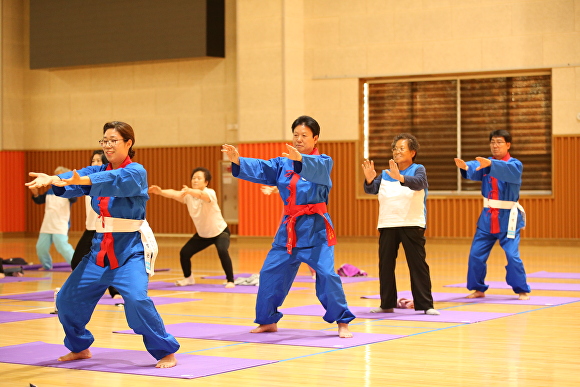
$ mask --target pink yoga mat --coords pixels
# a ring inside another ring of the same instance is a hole
[[[52,314],[31,313],[23,312],[10,312],[0,311],[0,323],[4,323],[20,321],[24,321],[34,319],[39,319],[43,318],[56,317],[56,315]]]
[[[54,291],[50,290],[48,291],[44,291],[11,295],[0,296],[0,299],[8,299],[24,301],[31,301],[54,302]],[[160,305],[195,301],[199,301],[200,299],[181,298],[161,297],[150,297],[155,305]],[[102,305],[113,305],[123,303],[123,299],[113,299],[106,293],[97,304]]]
[[[503,304],[526,305],[545,305],[549,306],[556,305],[561,305],[580,301],[580,298],[572,297],[560,297],[538,296],[532,295],[530,300],[518,300],[518,295],[514,294],[510,295],[496,295],[488,294],[483,298],[469,299],[465,296],[469,294],[469,292],[461,293],[442,293],[434,292],[432,295],[435,302],[473,303]],[[398,297],[412,299],[412,293],[409,291],[398,292]],[[363,296],[360,298],[369,299],[380,299],[380,295],[372,295],[368,296]]]
[[[185,338],[242,342],[253,343],[287,345],[332,348],[346,348],[391,340],[406,336],[400,335],[361,333],[354,333],[354,338],[338,338],[336,324],[333,329],[324,331],[316,330],[292,329],[279,328],[278,332],[248,333],[257,325],[232,325],[197,323],[180,323],[165,325],[166,330],[176,337]],[[134,334],[132,330],[116,331],[116,333]]]
[[[93,358],[66,362],[60,362],[56,359],[70,351],[61,345],[38,342],[30,343],[0,347],[0,362],[15,364],[20,364],[44,367],[51,367],[92,371],[111,372],[138,375],[190,379],[202,377],[269,364],[277,361],[182,354],[177,354],[178,366],[170,368],[155,368],[156,360],[146,351],[127,350],[90,347]]]
[[[556,283],[534,282],[528,282],[532,290],[544,290],[567,291],[580,291],[580,284],[568,283]],[[491,288],[500,289],[513,289],[507,283],[498,281],[490,281],[485,283]],[[460,284],[445,285],[445,287],[453,287],[466,288],[466,283],[458,283]]]
[[[473,323],[514,315],[512,313],[476,312],[445,310],[440,310],[440,316],[427,315],[422,311],[417,311],[409,309],[395,309],[395,313],[370,313],[371,307],[363,307],[349,306],[349,308],[357,318],[412,321],[433,322],[464,323]],[[325,312],[321,305],[308,305],[306,306],[280,309],[279,311],[285,314],[294,315],[323,316]]]

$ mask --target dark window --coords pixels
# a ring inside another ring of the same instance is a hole
[[[420,81],[363,80],[364,108],[363,130],[364,156],[374,160],[377,171],[388,168],[388,162],[391,157],[391,141],[396,134],[407,132],[416,136],[421,146],[415,161],[426,166],[430,191],[453,192],[479,191],[480,183],[461,179],[452,158],[458,157],[468,161],[478,156],[490,157],[489,132],[499,129],[507,129],[512,136],[511,156],[520,160],[524,165],[522,191],[545,193],[551,193],[551,76],[547,74],[506,77],[480,78],[454,77],[449,79]]]

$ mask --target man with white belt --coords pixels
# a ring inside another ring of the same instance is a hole
[[[505,253],[508,263],[506,267],[506,281],[519,296],[519,300],[528,300],[531,289],[527,282],[524,266],[519,253],[520,230],[525,227],[525,213],[523,207],[518,203],[523,166],[520,161],[510,156],[509,151],[512,139],[508,131],[504,130],[497,130],[490,133],[490,146],[492,157],[488,158],[478,157],[472,161],[467,162],[455,157],[455,162],[463,177],[468,179],[482,182],[481,189],[483,197],[483,208],[478,221],[469,256],[467,283],[467,289],[474,291],[466,298],[478,298],[485,297],[485,292],[489,286],[484,283],[487,270],[486,263],[492,248],[498,239]]]

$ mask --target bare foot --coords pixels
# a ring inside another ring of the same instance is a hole
[[[349,331],[347,323],[338,323],[338,334],[340,338],[352,338],[353,336],[353,334]]]
[[[122,298],[121,294],[116,294],[111,298],[116,299],[122,299]]]
[[[476,290],[471,294],[465,297],[469,299],[480,298],[484,298],[486,293],[479,291]]]
[[[368,312],[373,313],[394,313],[394,309],[392,308],[386,309],[378,308],[374,308],[376,309],[372,309]]]
[[[58,361],[68,361],[84,359],[88,359],[92,357],[92,355],[89,349],[86,349],[82,351],[77,353],[71,352],[69,354],[62,356],[58,358]]]
[[[254,333],[273,332],[277,332],[277,324],[275,323],[271,324],[261,324],[257,327],[254,329],[250,331],[250,333]]]
[[[15,272],[13,275],[13,276],[18,277],[23,277],[24,275],[24,273],[22,272]]]
[[[5,274],[4,273],[0,273],[0,279],[5,278]]]
[[[39,269],[38,267],[38,271],[45,271],[50,269],[45,269],[44,267],[40,267]]]
[[[155,367],[158,368],[169,368],[173,367],[177,365],[177,360],[174,354],[170,354],[159,360]]]
[[[519,293],[518,301],[519,300],[529,300],[530,298],[531,297],[527,294],[529,293]]]
[[[227,282],[225,286],[225,288],[234,288],[235,286],[234,282]]]

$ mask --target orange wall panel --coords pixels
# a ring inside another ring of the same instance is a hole
[[[25,156],[24,152],[16,151],[0,151],[0,232],[23,232],[26,228],[25,205],[26,195],[29,190],[24,186],[25,182]]]
[[[526,211],[528,224],[522,234],[522,238],[573,239],[580,238],[580,165],[576,158],[580,151],[580,136],[553,136],[553,192],[551,196],[525,197],[520,200]],[[333,157],[334,166],[331,176],[333,184],[329,199],[329,211],[338,236],[378,236],[376,226],[378,210],[377,197],[357,198],[356,189],[361,177],[357,172],[361,162],[356,155],[356,142],[324,142],[319,145],[319,151]],[[191,171],[195,166],[204,166],[212,172],[214,179],[210,185],[220,198],[219,167],[222,157],[219,146],[137,149],[136,161],[142,163],[148,171],[149,183],[168,188],[180,189],[183,184],[189,184]],[[481,209],[481,199],[477,197],[437,197],[431,194],[427,201],[428,214],[427,237],[471,238]],[[266,196],[260,192],[260,185],[239,180],[238,189],[238,225],[230,225],[231,232],[246,236],[273,236],[279,224],[283,206],[279,195]],[[36,151],[24,152],[25,168],[15,171],[5,165],[19,162],[17,155],[6,156],[9,152],[0,152],[2,164],[0,173],[18,175],[22,183],[14,184],[22,188],[28,171],[51,172],[60,164],[74,169],[87,165],[91,151]],[[147,217],[156,233],[169,233],[188,234],[196,232],[184,206],[172,200],[156,196],[149,201]],[[276,143],[244,144],[238,145],[241,156],[267,159],[279,156],[285,150],[284,142]],[[38,232],[42,218],[44,208],[33,203],[27,190],[20,188],[26,215],[26,230]],[[72,230],[80,231],[84,229],[84,204],[74,204],[72,214]],[[17,204],[6,204],[6,197],[15,197],[13,189],[0,186],[2,211],[12,211],[18,219]],[[6,217],[0,217],[1,232],[7,227],[18,227],[17,222],[7,222]]]

